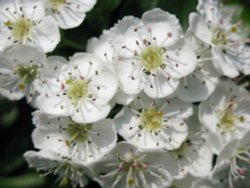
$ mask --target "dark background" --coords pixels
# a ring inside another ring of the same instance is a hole
[[[34,128],[31,121],[31,112],[35,109],[33,109],[27,105],[25,100],[13,102],[7,100],[0,97],[0,188],[55,188],[59,187],[56,183],[56,177],[51,176],[47,177],[40,177],[38,173],[33,169],[30,169],[22,157],[25,151],[34,149],[31,140],[31,133]],[[48,55],[59,55],[67,58],[77,52],[85,51],[87,40],[92,37],[97,37],[102,33],[103,29],[108,29],[114,25],[117,21],[127,15],[133,15],[139,17],[146,11],[155,7],[159,7],[175,15],[179,18],[184,29],[188,28],[188,14],[196,9],[197,0],[99,0],[95,6],[87,15],[85,20],[81,26],[74,29],[61,31],[62,39],[56,50]],[[250,0],[224,0],[224,4],[237,4],[243,8],[242,17],[246,28],[250,29]],[[94,188],[99,186],[96,183],[91,183],[87,188]]]

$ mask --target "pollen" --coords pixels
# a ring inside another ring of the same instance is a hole
[[[231,29],[231,32],[234,33],[238,32],[238,31],[237,27],[233,26]]]
[[[4,25],[9,28],[10,26],[11,28],[12,24],[9,20],[5,22]]]
[[[244,123],[245,121],[245,117],[244,116],[240,116],[239,119],[241,123]]]

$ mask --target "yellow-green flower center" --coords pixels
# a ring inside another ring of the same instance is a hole
[[[151,71],[156,69],[160,67],[163,64],[164,60],[164,50],[162,48],[155,46],[151,45],[142,51],[141,56],[141,61],[144,67],[147,71]]]
[[[88,83],[83,79],[71,80],[73,79],[69,79],[66,81],[67,91],[67,96],[71,99],[73,103],[77,103],[80,99],[82,99],[86,97],[88,92]]]
[[[228,40],[228,36],[226,35],[228,35],[226,31],[223,29],[218,27],[213,29],[212,39],[212,43],[216,45],[222,46],[227,44]]]
[[[5,22],[5,26],[12,30],[13,36],[19,41],[21,41],[28,38],[30,35],[31,28],[34,26],[34,23],[30,20],[26,18],[20,18],[14,22],[13,23],[9,21]]]
[[[232,132],[236,130],[236,125],[235,127],[236,121],[240,121],[238,122],[242,123],[246,120],[245,119],[243,116],[235,115],[233,109],[234,109],[233,106],[235,104],[231,103],[233,104],[230,103],[227,108],[219,112],[218,113],[219,120],[218,127],[224,132]]]
[[[220,27],[216,26],[212,27],[211,32],[212,30],[212,43],[215,45],[222,46],[227,45],[227,44],[230,40],[231,35],[233,35],[233,38],[234,36],[238,31],[238,29],[237,25],[233,25],[229,30],[225,30],[225,28]],[[234,40],[236,39],[232,39]]]
[[[72,123],[74,124],[69,124],[68,128],[67,129],[67,133],[70,139],[68,140],[66,140],[66,145],[70,146],[72,144],[70,143],[77,142],[83,142],[87,140],[88,138],[88,131],[92,130],[91,129],[91,125],[89,124],[80,124]]]
[[[151,107],[145,110],[141,113],[141,126],[144,128],[151,130],[156,130],[160,128],[161,128],[163,119],[163,113],[154,107]]]
[[[38,74],[38,65],[34,64],[30,66],[19,66],[15,71],[15,72],[19,77],[21,80],[21,82],[19,84],[19,88],[20,90],[24,90],[27,84],[29,84],[35,79]]]
[[[57,12],[58,12],[62,5],[63,6],[66,2],[66,0],[50,0],[48,1],[50,6],[51,6],[52,11]]]

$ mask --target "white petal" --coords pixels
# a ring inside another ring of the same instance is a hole
[[[185,76],[193,72],[196,66],[196,56],[193,49],[191,45],[188,41],[181,41],[178,46],[174,46],[179,50],[174,49],[174,50],[169,49],[167,52],[169,59],[171,63],[169,69],[167,64],[166,71],[174,78],[180,78]]]
[[[142,71],[140,67],[139,66],[141,65],[133,65],[133,60],[124,60],[122,61],[117,63],[117,64],[115,68],[116,69],[118,78],[120,82],[121,88],[121,90],[125,93],[129,95],[133,95],[137,94],[142,90],[143,86],[144,76]],[[136,62],[134,63],[138,63],[140,62]]]
[[[50,10],[48,13],[49,14],[54,17],[55,21],[56,21],[60,28],[65,29],[73,28],[79,26],[83,21],[86,15],[84,14],[88,11],[93,8],[93,7],[96,2],[96,0],[82,1],[76,0],[72,0],[64,4],[57,8],[58,11],[54,12]],[[53,9],[51,8],[48,2],[47,8],[48,6],[48,9]]]
[[[194,160],[194,161],[188,170],[192,175],[200,177],[204,177],[208,176],[212,169],[213,164],[212,163],[213,158],[213,154],[210,149],[206,146],[204,146],[198,151],[200,156],[197,160]]]
[[[135,95],[129,95],[125,93],[121,90],[120,89],[116,92],[115,99],[115,100],[118,104],[127,105],[132,102],[135,97]]]
[[[44,18],[32,31],[31,36],[32,34],[32,39],[35,41],[36,45],[40,46],[44,51],[45,52],[50,52],[55,49],[56,45],[59,43],[60,39],[60,35],[59,30],[56,24],[52,18],[48,16]]]
[[[173,94],[178,86],[179,82],[177,79],[169,77],[168,78],[160,72],[158,72],[157,71],[156,76],[150,76],[152,75],[146,76],[146,82],[144,87],[144,91],[149,97],[154,98],[162,98],[170,95]]]
[[[121,21],[120,19],[116,25],[112,28],[111,27],[111,32],[117,34],[123,34],[128,31],[130,30],[134,30],[134,28],[135,28],[142,24],[140,19],[132,16],[125,16]]]
[[[68,110],[68,108],[69,102],[65,101],[67,100],[59,97],[53,96],[48,97],[40,95],[41,96],[37,97],[37,101],[36,102],[38,107],[41,111],[42,112],[47,114],[56,115],[64,116],[68,115],[69,108]]]
[[[56,160],[57,156],[52,153],[44,151],[37,152],[33,151],[28,151],[24,153],[24,157],[27,161],[29,163],[30,167],[34,167],[39,169],[42,168],[49,168],[55,165],[57,162],[53,160]]]
[[[174,44],[178,41],[182,34],[182,29],[176,16],[162,10],[158,8],[155,8],[155,9],[145,12],[142,17],[142,21],[143,21],[145,26],[152,34],[152,39],[154,36],[157,43],[165,46],[170,46]]]
[[[104,105],[95,104],[93,101],[89,101],[85,100],[87,101],[82,102],[79,106],[74,109],[73,113],[70,114],[70,115],[75,122],[82,123],[90,123],[95,122],[99,120],[103,119],[107,116],[111,109],[111,108],[108,104]]]
[[[45,6],[44,1],[38,0],[31,0],[33,1],[27,0],[23,0],[21,1],[19,6],[22,7],[22,12],[25,16],[25,17],[30,19],[36,21],[43,19],[45,15]],[[16,7],[17,9],[20,7]],[[20,11],[20,8],[19,10],[16,11]]]
[[[239,148],[240,145],[239,140],[233,139],[226,145],[225,145],[219,154],[216,162],[216,165],[219,165],[225,161],[231,160],[231,156],[232,158],[236,153]]]
[[[170,99],[166,101],[164,100],[166,99],[162,99],[157,102],[160,105],[158,106],[164,105],[167,101],[167,105],[162,109],[164,113],[165,115],[166,113],[166,117],[173,118],[181,119],[185,119],[189,117],[193,114],[193,110],[192,105],[191,103],[184,102],[180,100],[176,99],[178,98],[172,98],[174,99]]]
[[[70,68],[72,69],[71,72],[74,72],[75,76],[78,75],[79,77],[81,76],[85,78],[85,79],[89,79],[93,76],[104,70],[106,71],[108,68],[106,67],[106,63],[103,62],[99,57],[94,54],[88,53],[75,53],[70,60],[69,65]],[[76,67],[78,68],[75,68]]]
[[[215,110],[211,107],[211,103],[205,102],[203,103],[201,103],[199,107],[199,119],[202,124],[209,130],[216,134],[217,132],[217,126],[216,126],[219,120],[218,121],[217,114],[213,111]]]
[[[211,44],[212,38],[212,33],[210,32],[206,23],[205,20],[203,20],[201,16],[200,16],[196,13],[191,13],[189,16],[189,22],[191,31],[195,34],[194,35],[204,42],[208,44]]]
[[[196,69],[194,73],[192,73],[186,77],[181,80],[180,84],[178,89],[177,96],[181,99],[188,102],[195,102],[207,100],[208,96],[213,92],[218,82],[219,77],[215,70],[210,62],[204,62],[204,64],[201,69],[203,70],[198,70]]]
[[[93,95],[96,99],[96,102],[98,102],[98,104],[105,104],[109,102],[113,97],[115,94],[117,90],[118,84],[118,82],[116,78],[111,72],[107,71],[99,73],[99,75],[93,78],[89,83],[89,92],[93,93]]]
[[[124,107],[122,111],[119,114],[119,118],[115,119],[115,127],[116,127],[119,134],[125,138],[129,138],[133,135],[135,135],[138,130],[138,126],[140,125],[140,118],[139,118],[129,109],[130,108]]]
[[[89,39],[87,45],[87,52],[95,53],[95,54],[103,60],[103,62],[112,63],[113,63],[114,50],[110,43],[108,39],[104,36],[99,39],[95,38],[93,38]]]
[[[235,65],[234,66],[234,61],[232,57],[228,57],[223,51],[223,49],[217,48],[212,48],[212,54],[214,59],[213,62],[214,67],[217,69],[220,74],[233,78],[234,78],[239,75],[239,73]]]

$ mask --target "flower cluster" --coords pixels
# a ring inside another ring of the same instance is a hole
[[[87,185],[89,180],[98,182],[102,187],[113,188],[152,188],[175,187],[179,188],[246,187],[248,183],[250,154],[250,99],[249,92],[237,82],[242,76],[250,74],[250,54],[249,39],[245,38],[241,22],[234,19],[235,13],[215,0],[198,0],[197,12],[189,13],[189,28],[184,32],[176,16],[158,8],[145,12],[141,18],[126,16],[110,29],[104,31],[99,38],[91,38],[88,42],[86,52],[76,53],[68,59],[58,56],[47,56],[46,53],[53,51],[60,40],[59,29],[68,29],[78,26],[83,21],[87,11],[93,8],[96,0],[16,0],[10,1],[2,0],[0,4],[0,94],[11,100],[18,100],[24,97],[35,110],[32,115],[35,128],[32,134],[33,146],[39,151],[28,151],[23,155],[31,167],[35,167],[40,173],[57,175],[61,186],[70,183],[75,187]]]

